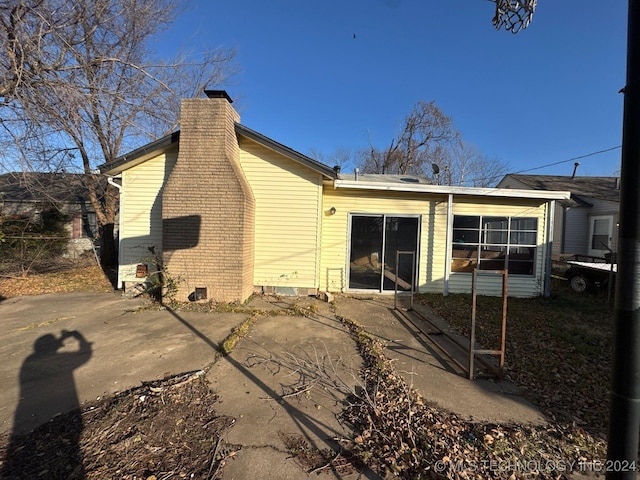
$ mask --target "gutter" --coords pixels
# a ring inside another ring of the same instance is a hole
[[[550,200],[547,204],[547,214],[546,237],[545,247],[547,252],[544,276],[544,290],[543,294],[545,298],[549,298],[551,295],[551,283],[553,264],[553,242],[555,218],[555,200]]]
[[[566,191],[548,191],[516,189],[490,188],[447,186],[420,184],[403,184],[388,182],[371,182],[336,179],[334,182],[334,188],[386,191],[392,191],[414,193],[475,196],[488,197],[517,198],[553,200],[564,200],[570,198],[570,192]]]

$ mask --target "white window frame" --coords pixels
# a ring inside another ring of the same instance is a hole
[[[603,257],[606,253],[610,253],[608,249],[604,247],[600,249],[592,248],[593,243],[593,239],[595,227],[595,222],[598,220],[608,220],[609,225],[607,237],[607,246],[611,249],[612,242],[614,215],[597,215],[589,217],[589,232],[587,250],[589,256]]]

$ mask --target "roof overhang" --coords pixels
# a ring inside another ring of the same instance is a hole
[[[179,145],[180,131],[177,131],[119,157],[113,161],[99,166],[100,173],[111,176],[117,175],[126,170],[136,166]],[[236,122],[235,129],[237,137],[244,137],[256,142],[265,147],[297,162],[321,174],[324,179],[332,180],[336,178],[336,172],[331,168],[249,128]]]
[[[111,162],[100,165],[98,168],[101,174],[112,176],[122,173],[123,171],[136,166],[177,146],[181,132],[177,131],[156,140],[117,158]]]
[[[328,179],[332,179],[336,178],[336,172],[331,168],[284,145],[249,128],[236,122],[235,126],[236,134],[254,141],[269,149],[287,157],[312,169],[319,173],[324,177]]]
[[[352,189],[401,192],[443,195],[447,195],[487,197],[515,198],[545,200],[565,200],[570,198],[570,192],[566,191],[549,191],[501,188],[485,188],[416,184],[406,184],[375,182],[367,182],[359,180],[344,180],[336,179],[333,184],[335,189]]]

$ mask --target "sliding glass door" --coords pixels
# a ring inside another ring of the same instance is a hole
[[[417,274],[417,261],[419,254],[419,216],[373,215],[351,215],[349,282],[349,288],[360,290],[394,290],[397,281],[399,290],[409,291],[416,284]],[[408,253],[415,252],[415,256]],[[396,266],[398,257],[400,262]]]

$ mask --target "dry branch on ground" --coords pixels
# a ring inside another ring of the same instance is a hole
[[[365,364],[362,374],[366,384],[365,390],[356,391],[349,399],[350,404],[343,417],[353,428],[354,438],[344,442],[345,446],[367,466],[378,472],[412,479],[423,478],[496,478],[503,479],[522,478],[557,479],[561,468],[572,471],[584,471],[590,466],[603,461],[605,454],[605,443],[572,424],[552,422],[544,426],[504,425],[466,420],[442,408],[424,401],[421,395],[407,385],[384,354],[383,345],[368,334],[355,321],[343,319],[356,340]]]
[[[96,479],[115,478],[126,480],[157,478],[216,478],[225,461],[235,453],[236,447],[225,443],[222,435],[236,422],[230,417],[217,415],[215,411],[217,397],[210,389],[201,371],[146,383],[140,387],[85,405],[82,410],[60,415],[28,434],[3,441],[0,447],[0,458],[3,462],[2,477],[7,479],[70,478]]]

